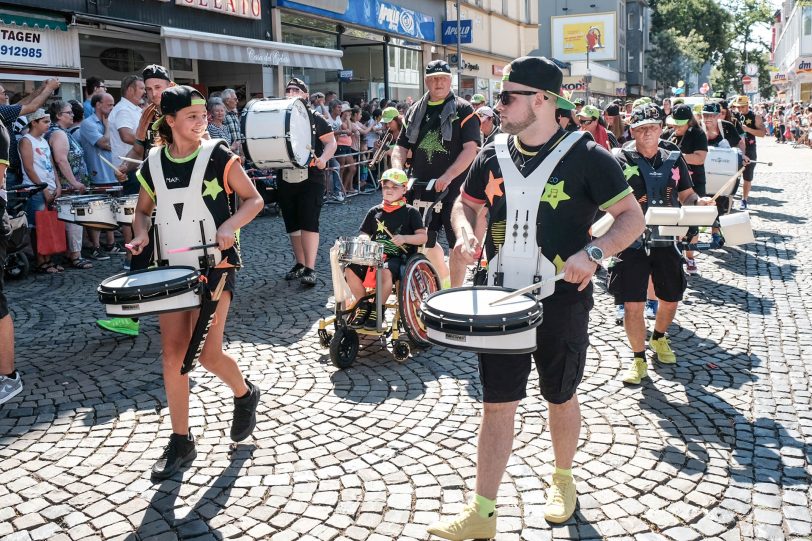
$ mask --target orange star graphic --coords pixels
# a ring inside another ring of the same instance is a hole
[[[493,173],[489,171],[489,180],[485,190],[485,193],[487,196],[491,205],[493,205],[493,201],[494,197],[500,197],[504,195],[504,193],[501,187],[503,183],[503,178],[494,178]]]

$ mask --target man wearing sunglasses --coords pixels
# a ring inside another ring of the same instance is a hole
[[[496,495],[512,449],[515,414],[519,403],[524,397],[534,358],[540,378],[540,392],[548,404],[550,432],[556,466],[547,495],[545,518],[550,522],[563,523],[573,515],[577,497],[572,467],[580,430],[581,421],[576,389],[583,375],[589,339],[588,320],[593,303],[591,278],[602,260],[628,246],[644,229],[643,215],[620,168],[609,152],[581,133],[564,131],[556,121],[556,108],[574,109],[574,105],[559,95],[563,77],[559,68],[545,57],[521,57],[505,67],[499,104],[502,134],[490,145],[485,146],[475,159],[451,215],[458,239],[468,238],[468,243],[458,240],[454,254],[471,263],[480,246],[472,232],[478,213],[487,206],[490,216],[485,245],[489,278],[519,277],[532,284],[539,260],[547,260],[553,269],[542,267],[542,279],[563,272],[564,280],[544,283],[541,296],[545,317],[537,332],[537,350],[532,354],[479,354],[479,364],[484,400],[483,417],[478,441],[476,491],[472,502],[454,519],[429,526],[428,532],[450,540],[494,537],[496,533]],[[616,218],[611,230],[592,244],[589,230],[599,208]],[[521,249],[523,235],[534,240],[523,263],[503,266],[503,255]],[[508,221],[516,224],[514,209],[527,207],[529,228],[508,226]]]
[[[437,232],[443,227],[449,247],[453,248],[457,240],[451,225],[451,208],[470,165],[477,153],[478,147],[481,142],[479,119],[469,102],[455,96],[451,89],[451,68],[444,60],[434,60],[427,65],[425,71],[425,85],[428,90],[425,95],[411,106],[405,116],[404,126],[398,138],[391,157],[393,168],[404,169],[407,156],[411,151],[411,168],[408,175],[417,179],[408,197],[418,207],[436,199],[436,193],[427,192],[427,184],[435,178],[434,192],[449,190],[439,213],[435,214],[428,226],[428,240],[425,253],[440,274],[443,287],[463,285],[466,266],[454,258],[450,259],[451,270],[446,266],[442,247],[437,244]]]

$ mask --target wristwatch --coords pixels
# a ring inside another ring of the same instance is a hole
[[[600,248],[593,244],[589,244],[584,248],[590,261],[599,265],[600,265],[604,257],[604,253]]]

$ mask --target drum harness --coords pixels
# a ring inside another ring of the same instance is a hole
[[[491,234],[494,218],[503,205],[507,205],[504,243],[496,250],[494,271],[487,274],[487,285],[518,288],[553,277],[556,273],[556,265],[543,255],[537,236],[539,226],[540,200],[553,171],[586,132],[568,132],[558,140],[551,151],[529,176],[525,177],[519,170],[510,155],[508,144],[509,134],[498,134],[494,140],[497,160],[502,174],[504,195],[492,210],[487,236]],[[539,299],[552,295],[555,289],[555,283],[551,281],[536,294]],[[481,275],[481,260],[476,271],[478,276],[477,283],[483,281]]]

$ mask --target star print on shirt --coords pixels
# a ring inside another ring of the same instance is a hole
[[[383,222],[379,220],[376,220],[377,224],[377,232],[384,233],[385,233],[386,228]]]
[[[553,260],[552,263],[555,265],[556,269],[556,273],[558,273],[562,272],[565,262],[558,253]]]
[[[442,143],[439,130],[434,130],[428,132],[417,147],[425,152],[429,161],[432,161],[435,153],[439,153],[448,154],[448,150],[446,150]]]
[[[504,195],[501,185],[503,184],[504,180],[503,178],[495,178],[492,172],[489,172],[489,180],[485,190],[485,194],[486,194],[491,205],[493,205],[493,201],[495,197],[500,197]]]
[[[210,181],[204,181],[205,189],[203,193],[203,197],[210,196],[212,200],[216,200],[220,192],[224,191],[220,186],[216,177]]]
[[[672,175],[672,179],[678,182],[681,178],[679,167],[675,167],[671,169]]]
[[[640,174],[638,166],[627,163],[624,168],[623,172],[624,176],[627,181],[632,177]]]
[[[565,193],[565,181],[560,181],[558,184],[554,185],[548,183],[545,188],[544,192],[540,199],[540,201],[549,203],[553,209],[556,209],[560,202],[571,199],[571,197]]]

